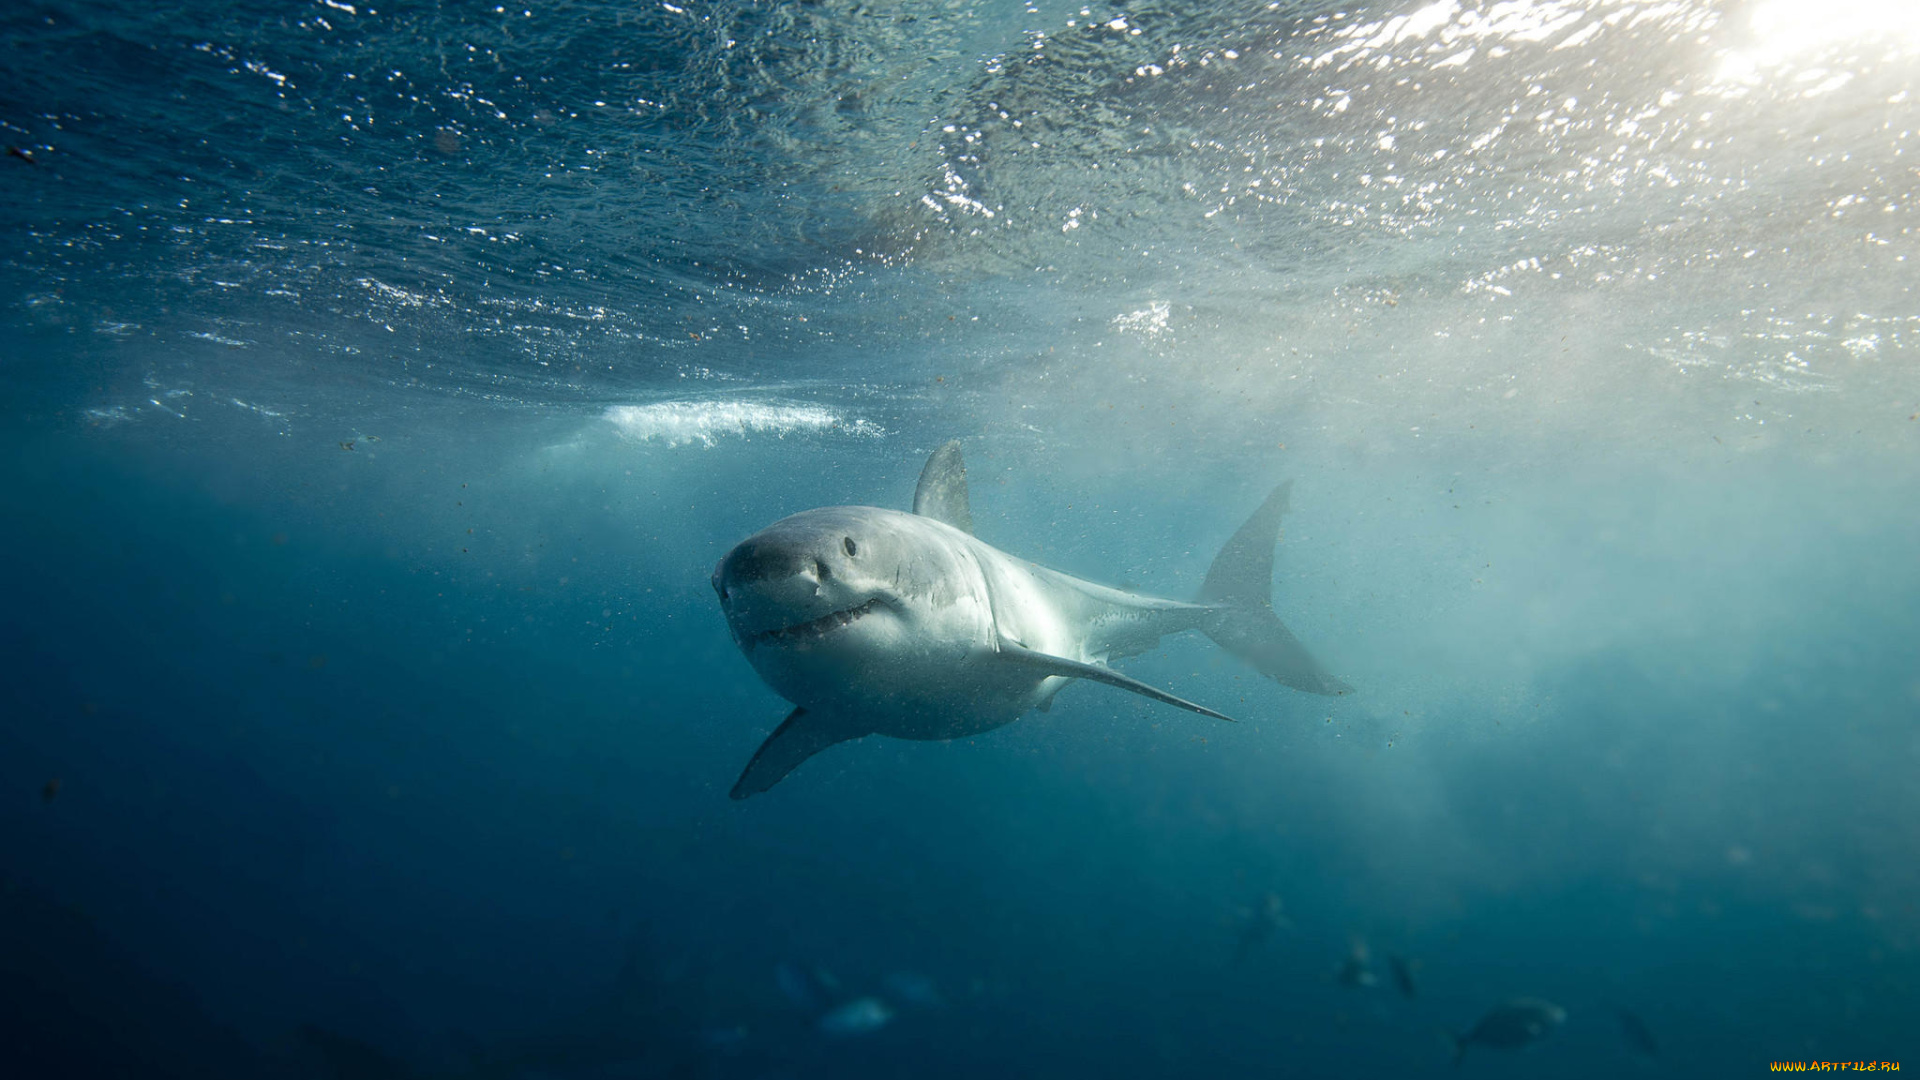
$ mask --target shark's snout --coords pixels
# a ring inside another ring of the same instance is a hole
[[[738,546],[724,558],[715,576],[717,585],[724,590],[729,586],[745,585],[763,581],[775,581],[811,572],[818,578],[824,565],[802,546],[786,543],[750,540]]]
[[[719,561],[711,582],[741,647],[750,651],[756,645],[810,643],[854,622],[874,609],[874,594],[835,571],[834,564],[855,541],[836,534],[831,543],[819,536],[764,534],[743,542]]]

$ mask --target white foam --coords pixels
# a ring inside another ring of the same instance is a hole
[[[644,442],[663,441],[669,446],[697,444],[712,447],[720,437],[767,433],[779,436],[808,433],[838,433],[871,437],[883,433],[879,427],[857,418],[848,418],[820,405],[728,400],[710,401],[676,401],[608,407],[605,418],[623,438]]]
[[[1148,307],[1114,317],[1111,324],[1123,332],[1135,332],[1150,338],[1161,336],[1169,330],[1171,305],[1168,301],[1151,301]]]

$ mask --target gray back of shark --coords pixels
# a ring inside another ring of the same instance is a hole
[[[1125,676],[1106,665],[1153,648],[1166,634],[1198,629],[1275,681],[1309,693],[1337,695],[1352,689],[1321,667],[1275,615],[1270,602],[1273,550],[1292,483],[1278,486],[1217,556],[1194,603],[1122,592],[1015,558],[975,538],[959,442],[950,442],[932,454],[920,477],[912,513],[862,506],[827,507],[790,515],[740,543],[721,560],[711,579],[735,642],[766,684],[797,706],[754,756],[730,794],[738,799],[767,790],[809,757],[832,745],[873,734],[924,740],[951,739],[989,731],[1049,703],[1073,679],[1097,681],[1218,719],[1232,718]]]

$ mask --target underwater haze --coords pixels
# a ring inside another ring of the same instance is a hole
[[[0,11],[0,522],[0,1073],[27,1078],[936,1078],[1751,1075],[1796,1062],[1920,1063],[1920,7],[1904,0],[814,0],[432,0],[17,0]],[[978,539],[1020,558],[1128,591],[1193,600],[1213,558],[1277,483],[1294,483],[1273,570],[1274,611],[1352,694],[1325,697],[1283,687],[1195,633],[1113,665],[1131,678],[1238,719],[1228,724],[1084,679],[1015,724],[948,742],[869,737],[825,750],[761,795],[728,798],[745,765],[790,709],[736,648],[708,578],[733,546],[786,514],[845,503],[908,510],[929,453],[960,440]]]

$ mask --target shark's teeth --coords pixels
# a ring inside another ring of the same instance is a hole
[[[802,643],[816,640],[831,632],[854,622],[877,608],[881,602],[876,598],[844,611],[836,612],[794,626],[763,632],[755,635],[750,639],[753,644],[768,643]]]

